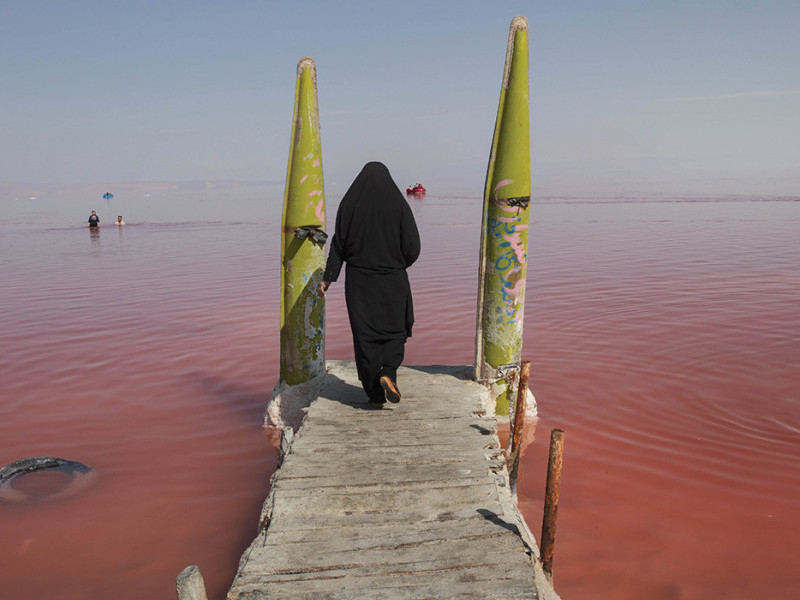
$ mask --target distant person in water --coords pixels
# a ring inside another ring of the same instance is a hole
[[[97,212],[93,210],[88,220],[88,226],[91,227],[99,227],[100,223],[100,221],[99,216],[95,213]]]
[[[338,279],[343,262],[346,262],[345,295],[353,339],[355,359],[359,378],[371,404],[382,405],[385,401],[398,402],[401,396],[396,380],[397,370],[403,361],[405,342],[411,336],[414,319],[411,289],[406,269],[416,261],[420,253],[420,238],[413,214],[408,203],[392,178],[386,166],[379,162],[371,162],[365,165],[345,194],[339,206],[323,279],[318,288],[319,295],[324,296],[331,284]]]
[[[123,221],[123,217],[121,215],[117,217],[117,220],[115,224],[118,226],[121,226],[127,224]]]

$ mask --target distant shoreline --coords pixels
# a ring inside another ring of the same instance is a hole
[[[111,191],[116,195],[121,194],[137,194],[154,193],[170,191],[190,191],[220,189],[242,189],[267,186],[284,185],[284,180],[254,180],[250,181],[228,180],[189,180],[185,181],[126,182],[78,183],[63,183],[41,184],[18,182],[0,182],[0,196],[7,197],[27,198],[33,196],[51,196],[83,194],[100,197],[106,192]]]

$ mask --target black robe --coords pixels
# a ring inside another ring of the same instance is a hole
[[[346,270],[345,295],[354,343],[355,360],[360,380],[369,398],[378,401],[385,397],[378,379],[385,374],[395,381],[397,369],[403,361],[405,340],[411,336],[414,319],[411,291],[406,269],[416,261],[420,253],[419,233],[409,205],[393,180],[386,166],[378,162],[370,162],[363,168],[342,199],[337,212],[335,229],[323,278],[327,281],[337,281],[343,261],[347,263]]]

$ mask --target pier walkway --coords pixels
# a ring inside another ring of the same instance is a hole
[[[403,400],[377,409],[368,406],[352,363],[330,361],[319,395],[309,408],[302,426],[273,478],[256,539],[242,556],[238,573],[229,592],[228,600],[285,599],[419,599],[428,598],[557,599],[534,556],[535,544],[511,497],[494,415],[485,413],[486,388],[466,379],[466,367],[402,367],[397,376]]]

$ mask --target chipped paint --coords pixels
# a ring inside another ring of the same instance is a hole
[[[323,196],[317,204],[314,210],[315,215],[320,222],[325,223],[325,201]]]

